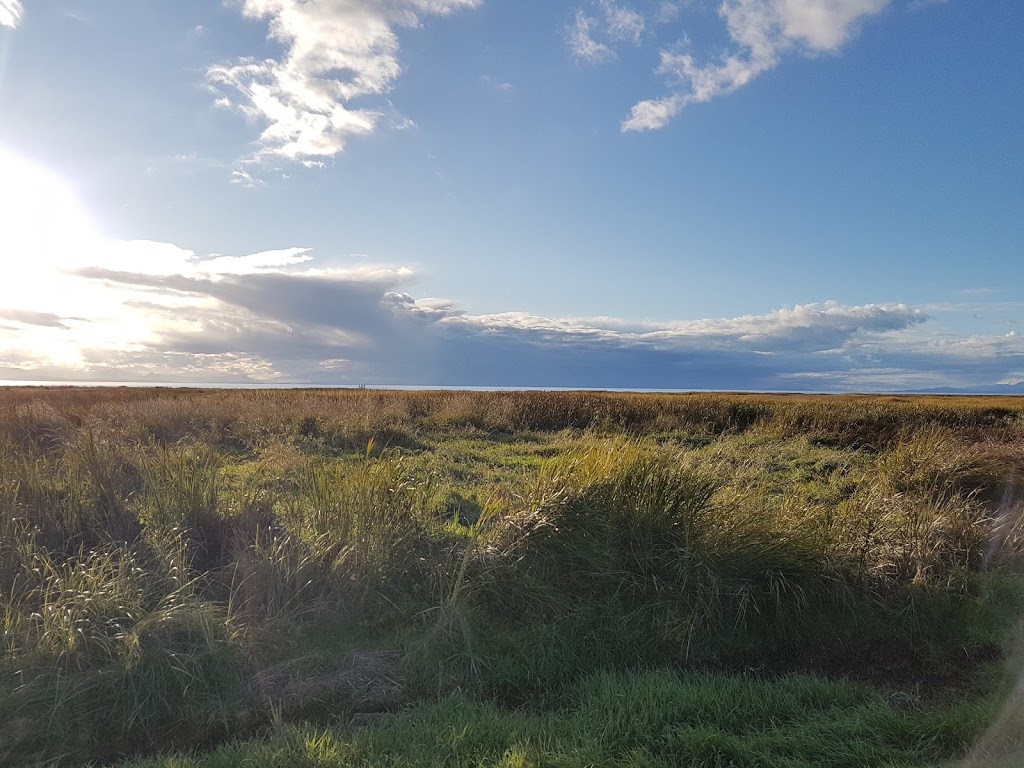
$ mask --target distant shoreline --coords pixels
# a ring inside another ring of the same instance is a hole
[[[193,382],[158,382],[51,380],[22,380],[0,379],[0,389],[34,388],[45,389],[74,389],[105,388],[202,390],[207,389],[248,391],[271,390],[281,391],[296,390],[363,390],[411,392],[583,392],[627,394],[693,394],[738,395],[869,397],[922,396],[1024,397],[1024,386],[999,385],[987,390],[961,390],[950,388],[911,390],[872,391],[834,390],[772,390],[657,388],[589,387],[527,386],[435,385],[283,383]]]

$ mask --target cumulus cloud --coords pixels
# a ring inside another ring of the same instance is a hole
[[[795,389],[888,391],[939,390],[978,392],[1000,392],[1002,387],[1019,386],[1024,363],[1024,337],[1009,335],[963,337],[909,333],[892,335],[883,342],[870,341],[844,349],[841,354],[834,355],[833,365],[825,365],[814,371],[797,371],[780,374],[780,381],[790,381]]]
[[[995,372],[1018,339],[986,340],[989,358],[980,353],[981,342],[964,349],[930,349],[911,336],[929,318],[919,309],[898,304],[847,306],[832,302],[796,305],[765,314],[663,323],[637,322],[608,317],[558,318],[524,313],[468,314],[446,299],[416,299],[410,292],[416,277],[408,268],[382,266],[318,267],[307,249],[289,248],[243,256],[201,256],[171,245],[136,241],[115,244],[107,261],[64,271],[66,277],[80,282],[82,291],[105,300],[91,309],[90,323],[72,322],[56,313],[31,316],[0,310],[0,318],[41,324],[31,346],[13,343],[20,335],[0,330],[0,366],[32,379],[61,369],[68,378],[253,383],[365,383],[442,385],[766,389],[795,388],[802,380],[843,389],[843,376],[883,367],[879,360],[917,359],[916,370],[930,376],[929,359],[988,358],[995,382],[1023,366]],[[111,317],[132,333],[119,337],[101,333]],[[126,258],[132,250],[155,255],[144,272],[132,266],[142,260]]]
[[[19,24],[23,14],[23,8],[20,0],[0,0],[0,27],[7,26],[5,27],[16,28]]]
[[[169,244],[135,241],[109,244],[106,259],[62,271],[64,279],[78,281],[78,294],[92,296],[91,311],[75,320],[52,309],[2,309],[0,317],[18,326],[0,330],[0,374],[30,378],[116,379],[243,384],[389,384],[787,390],[900,389],[1010,381],[1024,369],[1024,336],[1003,333],[989,337],[959,337],[925,331],[931,321],[922,309],[899,304],[846,306],[835,302],[795,305],[764,314],[658,323],[603,317],[548,317],[527,313],[469,314],[447,299],[413,297],[415,273],[395,266],[318,267],[307,248],[288,248],[242,256],[202,256]]]
[[[713,61],[704,61],[688,51],[662,50],[656,73],[666,78],[672,87],[667,96],[637,102],[621,125],[622,131],[642,131],[660,129],[687,106],[708,101],[735,91],[777,66],[784,55],[796,52],[812,54],[837,51],[854,33],[862,20],[879,13],[887,7],[889,0],[723,0],[717,11],[726,25],[733,49]]]
[[[295,160],[333,156],[342,151],[349,138],[372,133],[383,112],[353,103],[388,91],[401,72],[397,28],[418,26],[424,16],[442,15],[477,6],[482,0],[390,0],[381,3],[362,0],[241,0],[241,11],[247,18],[268,21],[270,39],[285,48],[280,59],[244,58],[211,67],[206,74],[209,82],[218,92],[217,105],[235,107],[255,122],[264,124],[256,157],[277,156]]]
[[[612,318],[557,319],[519,313],[475,316],[466,320],[494,329],[511,329],[624,342],[641,342],[662,348],[687,346],[695,342],[704,347],[723,344],[741,347],[763,352],[803,349],[811,351],[832,349],[840,346],[857,333],[899,330],[925,321],[927,317],[921,310],[903,305],[869,305],[849,307],[830,301],[820,304],[794,305],[767,314],[669,323],[632,323]]]

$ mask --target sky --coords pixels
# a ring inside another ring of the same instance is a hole
[[[1024,13],[1018,0],[145,0],[0,0],[0,380],[201,383],[245,386],[382,385],[811,391],[1024,391]]]

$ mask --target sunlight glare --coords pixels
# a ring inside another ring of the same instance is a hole
[[[0,310],[51,314],[74,324],[74,331],[67,330],[70,326],[25,325],[19,328],[5,324],[3,345],[10,355],[18,352],[20,359],[37,363],[75,365],[81,361],[83,349],[91,346],[130,342],[139,334],[118,321],[118,302],[101,284],[91,285],[72,274],[74,270],[102,263],[102,256],[108,249],[96,225],[80,204],[67,182],[58,175],[0,148],[0,256],[4,269],[0,287]]]
[[[55,174],[18,157],[0,150],[0,252],[5,268],[5,278],[0,285],[0,304],[7,306],[17,305],[24,306],[25,301],[50,303],[54,299],[66,300],[72,298],[52,295],[59,281],[54,281],[54,271],[88,265],[100,239],[96,227],[80,205],[65,181]]]

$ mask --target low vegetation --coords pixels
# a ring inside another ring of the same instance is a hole
[[[25,388],[0,393],[0,765],[129,763],[139,768],[392,765],[926,766],[963,760],[1002,707],[1013,626],[1024,607],[1017,562],[1022,540],[1016,489],[1024,476],[1024,402],[1009,398],[842,397],[516,392],[255,391]],[[1007,755],[1017,740],[1006,728],[974,751]]]

